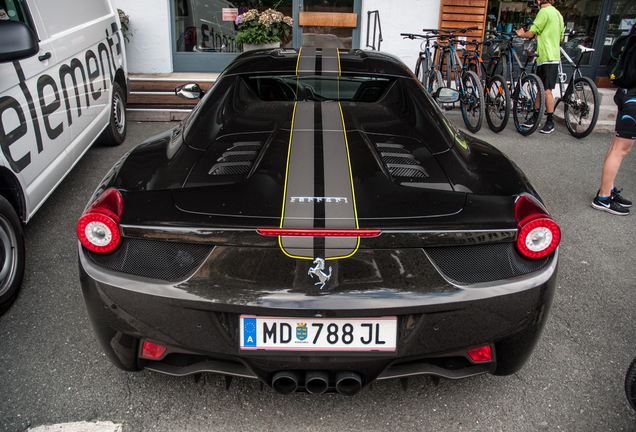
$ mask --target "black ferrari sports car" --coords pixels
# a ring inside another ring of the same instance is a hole
[[[145,369],[177,376],[207,372],[256,379],[282,393],[302,392],[354,394],[376,381],[424,374],[453,379],[486,373],[505,375],[518,371],[528,359],[544,327],[555,289],[560,230],[524,174],[497,149],[456,129],[404,64],[389,55],[358,50],[307,48],[250,51],[237,57],[205,95],[195,83],[179,87],[177,94],[202,98],[187,119],[172,130],[150,138],[123,157],[103,179],[78,223],[80,275],[87,311],[95,333],[110,361],[127,372]]]

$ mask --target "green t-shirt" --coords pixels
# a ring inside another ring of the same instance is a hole
[[[538,55],[537,64],[556,62],[560,61],[560,43],[564,34],[564,25],[563,18],[559,11],[554,6],[548,6],[540,9],[533,24],[530,28],[529,31],[537,35],[537,51]]]

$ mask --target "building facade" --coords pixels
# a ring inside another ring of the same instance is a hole
[[[276,5],[278,10],[294,19],[293,35],[282,45],[287,47],[318,46],[369,49],[368,44],[377,48],[379,35],[370,11],[379,11],[382,35],[380,49],[400,58],[413,69],[419,50],[419,42],[401,38],[400,33],[421,33],[423,28],[447,27],[478,24],[479,32],[468,37],[481,39],[487,29],[513,30],[520,27],[527,27],[538,10],[532,1],[473,0],[281,0],[145,0],[115,0],[115,4],[130,17],[130,37],[127,45],[129,70],[133,73],[220,72],[240,51],[232,39],[238,33],[232,15],[256,7],[262,9]],[[584,67],[584,74],[592,78],[603,77],[605,65],[609,57],[609,49],[615,38],[626,31],[636,19],[636,0],[556,0],[555,5],[562,14],[570,34],[566,37],[565,49],[576,57],[578,44],[594,48],[595,52]],[[376,29],[376,41],[372,39]]]

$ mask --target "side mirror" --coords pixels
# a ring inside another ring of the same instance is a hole
[[[34,55],[39,52],[39,43],[38,39],[31,28],[22,22],[9,20],[2,20],[0,23],[0,62],[9,62],[23,59]]]
[[[175,88],[175,94],[179,97],[186,99],[197,99],[202,97],[206,93],[198,84],[194,83],[188,83],[179,86]]]
[[[453,89],[446,87],[440,87],[434,94],[433,96],[436,101],[440,103],[454,103],[458,101],[460,97],[460,93]]]

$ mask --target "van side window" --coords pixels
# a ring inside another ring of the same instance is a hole
[[[93,0],[95,1],[77,0],[35,0],[38,9],[42,15],[47,17],[44,23],[47,31],[50,36],[71,29],[107,15],[111,13],[110,8],[105,0]]]
[[[8,20],[19,21],[27,24],[35,33],[35,29],[31,22],[26,6],[23,0],[0,0],[0,20]]]

